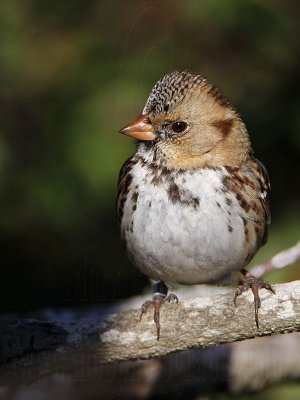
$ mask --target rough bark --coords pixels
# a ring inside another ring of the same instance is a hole
[[[255,328],[253,296],[250,290],[237,299],[237,308],[233,304],[233,292],[205,298],[196,298],[182,301],[178,304],[164,304],[161,313],[161,337],[157,342],[155,325],[153,321],[153,311],[149,310],[140,323],[139,320],[140,310],[134,310],[112,315],[103,323],[98,349],[99,361],[107,363],[128,360],[148,359],[155,357],[160,357],[172,352],[196,348],[201,348],[239,341],[261,336],[300,331],[300,280],[291,283],[275,285],[276,295],[263,289],[259,291],[262,305],[259,311],[260,329]]]
[[[28,399],[32,398],[32,391],[49,393],[49,398],[64,399],[63,394],[68,388],[71,399],[91,399],[91,391],[106,398],[144,398],[149,393],[169,393],[171,389],[180,391],[192,388],[197,393],[220,389],[220,385],[226,390],[239,391],[247,389],[256,390],[283,379],[297,379],[300,375],[299,352],[300,334],[259,338],[261,336],[300,330],[300,281],[280,285],[275,285],[276,296],[261,289],[260,331],[255,327],[252,293],[246,293],[238,298],[238,308],[232,304],[233,289],[212,287],[186,288],[185,296],[194,298],[190,300],[184,299],[184,293],[176,290],[182,300],[177,304],[164,305],[161,320],[162,325],[161,340],[157,344],[155,327],[151,310],[139,323],[139,307],[146,297],[139,297],[115,307],[118,312],[123,308],[136,308],[131,311],[125,311],[105,318],[108,309],[99,307],[78,312],[66,310],[65,314],[51,312],[37,318],[14,321],[2,320],[0,326],[0,360],[0,389],[5,386],[5,398],[24,399],[24,391],[12,392],[16,384],[27,384]],[[178,352],[150,360],[134,362],[107,363],[114,360],[145,358],[194,347],[199,348],[185,352]],[[258,339],[218,346],[213,346],[220,343],[255,337]],[[210,297],[198,298],[205,291]],[[224,293],[216,295],[215,290]],[[173,382],[170,387],[170,376]]]

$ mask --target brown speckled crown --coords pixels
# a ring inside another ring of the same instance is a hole
[[[190,89],[200,88],[204,89],[208,95],[212,96],[220,105],[230,107],[234,110],[227,99],[223,96],[217,87],[211,84],[204,78],[200,75],[195,75],[185,70],[181,72],[175,71],[166,75],[156,83],[149,96],[143,111],[143,115],[150,113],[156,115],[162,113],[166,113],[175,107],[184,99],[190,96],[193,91]]]
[[[168,112],[170,108],[172,108],[183,100],[188,94],[192,88],[196,88],[201,82],[205,83],[206,81],[203,77],[199,75],[195,75],[187,71],[177,72],[179,71],[175,71],[166,75],[160,80],[156,84],[152,90],[143,111],[143,115],[150,113],[156,114],[164,112]]]

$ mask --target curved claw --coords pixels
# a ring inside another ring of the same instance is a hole
[[[241,295],[242,293],[241,289],[238,287],[235,292],[235,294],[233,300],[235,306],[237,305],[236,302],[237,297]]]
[[[141,321],[143,315],[153,303],[153,301],[148,300],[144,302],[141,307],[141,312],[140,316],[139,321]]]
[[[274,294],[276,294],[275,290],[273,288],[269,282],[267,280],[266,282],[265,280],[264,285],[263,287],[268,290],[272,292]]]
[[[160,310],[163,303],[168,302],[175,301],[173,302],[178,303],[178,297],[174,294],[170,294],[166,297],[166,293],[155,292],[152,300],[148,300],[143,303],[141,307],[141,312],[139,320],[141,321],[143,314],[147,311],[150,306],[154,306],[154,314],[153,318],[156,325],[157,337],[157,341],[159,341],[160,337]],[[162,284],[162,282],[159,283]]]
[[[257,328],[259,329],[259,324],[258,311],[261,306],[261,301],[259,295],[259,289],[264,288],[270,291],[274,294],[276,294],[270,283],[266,281],[259,280],[245,269],[241,271],[244,277],[245,281],[245,282],[236,289],[233,301],[236,306],[236,300],[237,296],[241,295],[242,293],[250,288],[251,288],[252,292],[254,296],[255,320]]]
[[[254,295],[254,299],[255,315],[255,319],[257,328],[259,329],[259,322],[258,315],[258,311],[261,306],[260,298],[255,296]]]
[[[154,303],[154,321],[156,325],[157,333],[157,341],[159,341],[160,335],[160,308],[162,303],[158,301]]]
[[[245,290],[246,292],[249,288],[249,284],[245,282],[246,283],[244,283],[236,288],[236,289],[233,301],[236,307],[237,304],[236,303],[236,298],[241,295]]]
[[[177,303],[179,302],[178,298],[175,294],[171,293],[164,299],[164,302],[168,302],[175,301],[173,302]]]

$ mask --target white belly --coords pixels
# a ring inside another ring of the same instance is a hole
[[[129,201],[125,202],[122,224],[123,236],[129,256],[136,266],[149,277],[171,283],[194,284],[203,283],[218,280],[235,270],[239,270],[245,266],[255,251],[245,244],[244,225],[241,216],[243,212],[232,192],[224,197],[221,171],[207,170],[196,172],[192,176],[187,172],[181,173],[174,178],[174,183],[182,195],[180,201],[171,201],[168,191],[170,187],[170,180],[162,185],[153,185],[145,174],[144,170],[140,165],[136,165],[137,170],[133,172],[132,189],[138,185],[138,198],[134,209]],[[187,193],[186,200],[183,193]],[[196,200],[191,199],[199,199],[199,205]]]

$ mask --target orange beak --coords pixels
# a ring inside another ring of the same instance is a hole
[[[147,141],[155,140],[157,137],[147,115],[143,115],[131,123],[120,130],[119,132],[128,136],[138,139],[138,140]]]

